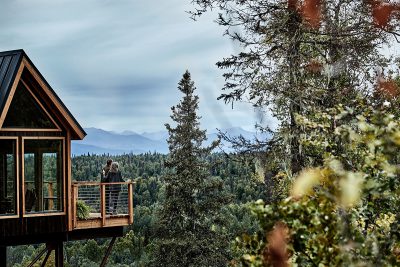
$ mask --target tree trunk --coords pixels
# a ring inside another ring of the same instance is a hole
[[[289,67],[289,89],[294,92],[300,91],[299,85],[299,81],[298,72],[300,65],[300,44],[299,39],[301,34],[300,30],[301,22],[301,18],[296,10],[292,10],[288,22],[288,32],[289,38],[291,38],[287,55],[287,59]],[[290,126],[290,144],[289,142],[291,156],[290,157],[292,174],[299,172],[302,168],[304,164],[300,149],[299,136],[300,130],[295,120],[295,115],[301,112],[300,99],[292,98],[291,96],[289,106]],[[292,95],[297,95],[296,93]]]

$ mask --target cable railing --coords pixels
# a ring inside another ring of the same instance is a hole
[[[123,225],[133,224],[133,190],[134,182],[128,182],[102,183],[98,182],[73,182],[72,186],[73,228],[86,228],[110,226]]]

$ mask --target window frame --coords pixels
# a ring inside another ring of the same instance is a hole
[[[21,155],[22,167],[22,171],[21,175],[22,179],[22,192],[25,192],[25,168],[24,164],[25,146],[25,140],[62,140],[62,169],[61,173],[62,191],[63,196],[61,198],[63,202],[62,206],[62,211],[41,211],[30,213],[25,212],[25,194],[22,195],[22,217],[38,217],[49,216],[62,215],[66,215],[66,182],[67,184],[66,177],[66,165],[65,142],[66,137],[61,137],[39,136],[33,137],[22,137],[21,149],[22,149]]]
[[[15,176],[16,202],[16,213],[13,215],[0,215],[0,220],[4,219],[8,219],[19,218],[20,216],[20,211],[19,206],[20,202],[19,193],[20,192],[19,187],[19,160],[19,141],[18,137],[10,136],[0,136],[0,140],[15,140],[16,147],[15,148],[15,172]]]

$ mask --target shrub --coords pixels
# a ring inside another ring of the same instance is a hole
[[[76,204],[77,214],[77,218],[80,220],[87,220],[89,217],[89,213],[91,209],[88,205],[86,205],[84,201],[80,200],[78,200]]]

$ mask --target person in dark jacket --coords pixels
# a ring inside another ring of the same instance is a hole
[[[112,159],[108,159],[105,166],[103,167],[101,175],[101,182],[104,182],[104,180],[108,173],[111,167],[112,161]]]
[[[108,204],[109,210],[105,212],[109,213],[108,214],[112,213],[113,215],[117,214],[117,205],[119,194],[121,190],[121,184],[112,184],[108,186],[107,185],[109,194],[108,192],[106,199],[106,210],[107,208],[107,202]],[[121,172],[118,170],[119,166],[117,162],[112,162],[111,167],[106,177],[105,178],[105,182],[110,183],[121,182],[125,182],[122,178]]]

